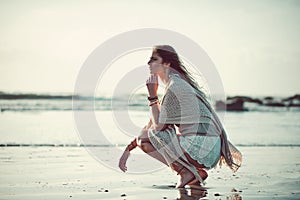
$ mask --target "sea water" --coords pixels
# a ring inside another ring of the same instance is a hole
[[[81,139],[90,134],[88,126],[86,130],[78,130],[78,123],[83,124],[87,123],[89,119],[84,119],[78,122],[74,120],[74,112],[91,112],[95,114],[99,134],[99,138],[90,141],[88,145],[107,145],[107,143],[101,144],[101,140],[109,141],[110,145],[126,145],[131,139],[139,134],[139,130],[145,126],[149,120],[149,109],[146,105],[146,100],[131,103],[128,108],[123,105],[128,105],[128,101],[117,100],[120,107],[111,107],[111,99],[105,98],[99,98],[94,101],[94,107],[87,101],[82,101],[76,109],[72,104],[72,99],[28,99],[0,100],[0,146],[41,146],[45,145],[56,146],[83,146],[87,144]],[[300,146],[300,110],[283,108],[279,109],[267,108],[262,109],[257,108],[249,111],[235,112],[223,111],[218,113],[221,117],[229,138],[236,146]],[[128,120],[134,128],[132,132],[121,126],[123,120]],[[119,119],[115,116],[123,114],[126,113],[129,119],[123,118]]]

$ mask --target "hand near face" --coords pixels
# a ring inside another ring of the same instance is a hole
[[[158,76],[155,74],[151,74],[149,78],[147,79],[146,84],[150,98],[151,97],[157,96],[158,84]]]

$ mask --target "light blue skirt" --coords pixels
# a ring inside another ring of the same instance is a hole
[[[182,156],[182,151],[175,152],[179,145],[184,152],[190,154],[188,155],[199,163],[199,164],[203,164],[208,169],[215,167],[219,160],[221,155],[221,140],[216,129],[208,124],[199,124],[199,130],[198,128],[199,133],[209,133],[207,134],[192,134],[182,135],[178,136],[175,129],[173,125],[171,125],[163,131],[149,131],[149,138],[154,147],[161,153],[164,154],[171,151],[159,151],[166,147],[171,148],[172,153],[175,153],[176,157],[169,155],[166,156],[173,157],[174,160],[178,159],[178,156]],[[176,145],[173,147],[171,146]]]

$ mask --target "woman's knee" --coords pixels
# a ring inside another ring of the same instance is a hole
[[[153,149],[152,145],[148,142],[142,142],[139,146],[141,150],[145,152],[145,153],[149,153],[154,150]]]
[[[147,129],[143,129],[137,139],[139,147],[140,146],[142,145],[142,143],[149,142],[148,131]]]

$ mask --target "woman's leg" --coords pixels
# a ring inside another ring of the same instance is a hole
[[[198,163],[198,161],[197,161],[192,158],[191,157],[188,153],[184,152],[186,153],[184,153],[188,161],[197,168],[205,168],[205,165]]]
[[[202,168],[206,168],[205,165],[198,163],[198,161],[197,161],[192,158],[191,158],[189,154],[185,152],[186,153],[184,153],[188,161],[197,168],[197,171],[200,176],[204,182],[205,179],[207,179],[208,175],[206,171]],[[193,181],[188,184],[189,185],[199,185],[200,183],[200,181],[196,179],[193,180]]]
[[[179,163],[175,162],[174,165],[177,166],[177,170],[176,170],[180,176],[176,187],[179,188],[183,187],[186,185],[192,186],[193,185],[199,185],[201,184],[199,180],[195,177],[195,175],[186,168],[181,165]],[[204,181],[208,176],[207,172],[201,167],[204,166],[200,164],[196,161],[195,162],[197,162],[196,166],[194,162],[190,162],[190,164],[194,165],[197,169],[197,171],[199,175],[202,179]],[[187,160],[190,161],[190,159]],[[181,168],[179,167],[181,166]]]
[[[194,174],[186,168],[182,166],[182,169],[178,171],[179,178],[177,183],[176,188],[182,188],[184,187],[194,180],[195,178]]]
[[[175,162],[169,165],[162,155],[156,150],[149,139],[148,134],[148,129],[145,127],[141,132],[137,139],[137,144],[144,152],[161,162],[167,166],[171,167],[180,176],[178,182],[176,186],[177,188],[181,188],[188,184],[195,179],[195,177],[189,170],[179,163]],[[199,166],[198,165],[195,167],[202,167],[201,165]]]
[[[143,130],[138,138],[138,142],[137,143],[140,148],[146,153],[152,157],[156,159],[166,165],[169,166],[165,159],[163,157],[153,146],[150,141],[148,137],[148,132],[147,130]],[[188,170],[179,163],[177,162],[175,162],[169,165],[175,171],[176,171],[179,176],[180,174],[179,178],[176,188],[182,188],[190,182],[194,180],[194,175]]]
[[[137,145],[146,153],[157,160],[168,166],[169,166],[165,159],[163,157],[153,146],[150,141],[148,137],[148,129],[144,128],[141,132],[137,139]]]

